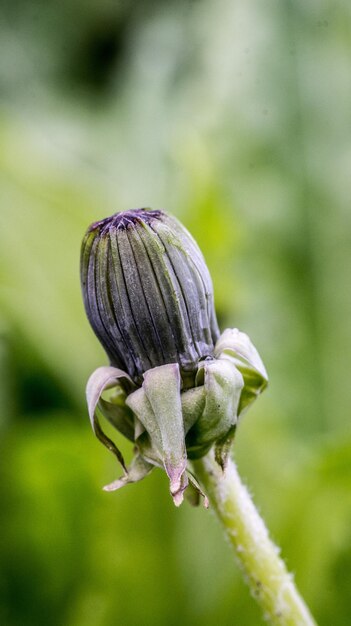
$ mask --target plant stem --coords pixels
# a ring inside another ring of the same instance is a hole
[[[193,462],[195,474],[208,496],[209,500],[219,519],[230,542],[233,546],[242,569],[252,594],[261,607],[265,618],[273,626],[317,626],[294,583],[293,576],[288,572],[284,563],[279,556],[279,550],[270,539],[267,528],[255,507],[247,490],[241,481],[234,462],[230,460],[224,473],[215,461],[213,453],[209,453],[206,457]]]

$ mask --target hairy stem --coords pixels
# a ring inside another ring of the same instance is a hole
[[[230,460],[224,474],[210,453],[205,457],[193,463],[195,474],[205,490],[230,542],[233,546],[242,569],[252,594],[261,607],[265,618],[273,626],[317,626],[295,585],[292,575],[288,572],[284,563],[279,556],[279,550],[270,539],[266,526],[257,511],[246,488],[241,481],[234,462]]]

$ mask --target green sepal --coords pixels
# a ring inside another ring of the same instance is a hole
[[[203,456],[216,441],[223,438],[237,422],[237,415],[240,397],[244,383],[242,375],[234,365],[228,361],[207,360],[202,362],[197,375],[197,383],[203,383],[205,391],[205,405],[202,414],[188,433],[186,439],[188,458],[193,459]]]
[[[183,417],[184,429],[185,435],[187,433],[200,417],[205,407],[206,397],[206,390],[203,386],[193,388],[181,393],[181,402]]]
[[[227,464],[231,447],[233,443],[236,431],[237,426],[235,423],[231,428],[224,437],[216,442],[215,447],[215,459],[217,463],[221,467],[222,471],[225,471]]]
[[[187,469],[188,482],[188,486],[185,492],[185,497],[190,504],[195,507],[199,506],[202,498],[203,500],[203,505],[206,509],[209,508],[209,501],[206,495],[202,490],[198,482],[195,478],[193,474]]]
[[[178,364],[168,364],[151,369],[144,373],[144,381],[141,388],[129,395],[126,402],[135,414],[144,427],[149,437],[151,445],[151,454],[156,456],[162,463],[170,480],[170,491],[177,507],[183,501],[183,493],[187,486],[188,480],[185,472],[187,461],[185,445],[184,427],[180,394],[181,379]],[[142,441],[138,445],[143,456],[147,458],[148,451],[141,448]],[[155,461],[151,456],[150,461]]]
[[[268,382],[268,376],[266,370],[257,350],[252,343],[248,335],[235,328],[225,330],[218,340],[215,346],[214,357],[220,360],[229,360],[242,374],[244,381],[244,386],[241,396],[238,411],[238,416],[246,410],[249,406],[267,386]]]
[[[134,388],[133,380],[123,371],[117,368],[110,366],[105,366],[97,368],[90,377],[87,384],[86,393],[89,415],[93,430],[98,439],[114,454],[120,463],[125,473],[128,473],[122,453],[111,439],[105,435],[100,425],[96,410],[103,392],[106,389],[120,385],[121,381],[130,388]]]
[[[124,436],[131,441],[134,441],[135,425],[135,419],[133,413],[126,403],[127,394],[120,384],[119,384],[111,389],[109,389],[104,391],[98,402],[98,408],[106,419]]]

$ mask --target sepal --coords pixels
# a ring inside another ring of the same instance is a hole
[[[185,492],[185,496],[187,500],[191,505],[196,507],[199,506],[201,499],[203,499],[203,505],[207,510],[209,507],[209,501],[206,495],[202,490],[198,482],[192,473],[188,469],[187,473],[188,477],[188,487]]]
[[[267,387],[268,381],[268,376],[266,370],[259,354],[247,334],[240,331],[236,328],[232,329],[226,329],[222,334],[215,345],[214,356],[220,360],[229,360],[238,370],[242,374],[244,381],[244,386],[242,392],[238,409],[238,416],[244,412],[249,406],[262,392]]]
[[[130,484],[141,481],[145,477],[152,471],[153,465],[149,463],[140,455],[136,455],[127,469],[127,473],[118,479],[107,485],[102,489],[105,491],[115,491],[123,487],[128,484]]]
[[[191,460],[204,456],[213,444],[227,435],[227,434],[236,423],[239,403],[244,382],[241,374],[235,366],[229,361],[211,359],[202,362],[197,374],[196,383],[203,385],[205,396],[205,405],[202,413],[188,434],[186,440],[188,456]]]
[[[170,480],[170,491],[177,507],[183,501],[183,493],[187,486],[188,480],[185,472],[187,461],[183,420],[180,393],[181,380],[178,364],[168,364],[153,368],[144,373],[142,387],[128,396],[126,403],[136,415],[138,419],[144,427],[149,436],[151,447],[148,452],[157,456],[151,460],[160,460],[163,465]],[[141,441],[139,446],[143,454],[147,459],[148,449],[143,450]]]
[[[107,401],[100,405],[102,393],[107,389],[120,386],[123,383],[131,388],[134,387],[133,381],[125,372],[117,368],[109,366],[100,367],[93,372],[88,381],[86,389],[86,395],[90,420],[94,432],[97,437],[117,458],[126,474],[128,473],[122,454],[116,445],[103,431],[100,425],[97,413],[98,406],[102,406],[102,411],[106,411],[108,406],[108,419],[113,420],[121,421],[122,415],[119,410],[113,416],[113,408],[109,407]]]

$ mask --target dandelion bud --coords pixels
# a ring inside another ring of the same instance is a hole
[[[126,371],[138,387],[142,382],[142,375],[151,368],[170,363],[179,363],[183,386],[192,386],[199,360],[212,355],[219,333],[214,308],[212,282],[203,257],[195,241],[184,227],[175,219],[160,211],[145,209],[139,209],[119,213],[91,225],[83,240],[81,255],[81,280],[85,309],[91,325],[109,357],[111,365]]]
[[[266,387],[268,379],[263,363],[248,336],[236,329],[227,329],[220,337],[214,309],[212,282],[203,257],[196,243],[186,229],[173,218],[160,211],[140,209],[116,214],[90,226],[84,238],[81,253],[81,280],[85,309],[91,325],[110,359],[110,366],[99,367],[90,377],[87,387],[87,398],[90,420],[96,436],[116,456],[125,474],[104,489],[111,491],[141,480],[155,467],[162,467],[168,475],[171,494],[176,505],[180,505],[185,494],[195,504],[202,495],[207,506],[207,499],[189,468],[188,461],[201,458],[214,446],[216,460],[224,471],[239,417]],[[134,457],[128,468],[114,441],[105,434],[99,420],[101,415],[134,444]]]

